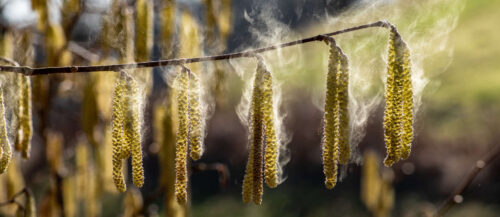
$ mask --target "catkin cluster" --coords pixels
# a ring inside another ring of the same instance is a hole
[[[413,96],[411,78],[410,55],[409,49],[407,45],[402,39],[400,35],[393,26],[390,33],[387,76],[385,98],[386,104],[384,116],[384,138],[387,150],[387,155],[384,161],[385,166],[390,166],[399,160],[407,158],[410,153],[413,136]]]
[[[201,108],[200,83],[198,76],[186,67],[183,67],[182,71],[177,76],[174,83],[175,87],[175,95],[177,107],[177,116],[178,120],[175,156],[176,172],[175,189],[175,193],[178,203],[186,203],[187,199],[187,187],[188,181],[187,162],[188,148],[190,151],[190,155],[193,160],[197,160],[201,157],[203,150],[203,129]]]
[[[271,73],[267,70],[260,56],[254,79],[249,116],[250,139],[249,143],[250,147],[249,153],[249,157],[246,168],[243,184],[242,197],[244,202],[248,203],[253,200],[254,204],[261,204],[263,191],[263,172],[266,183],[269,187],[273,188],[277,186],[279,181],[278,172],[279,142],[276,134],[275,115],[273,105],[273,81]]]
[[[126,190],[126,186],[122,172],[123,159],[124,160],[131,156],[133,182],[136,186],[141,187],[144,181],[144,174],[142,162],[143,158],[141,144],[141,133],[139,117],[140,113],[137,98],[137,85],[135,80],[126,73],[127,72],[121,71],[115,87],[113,102],[112,127],[113,163],[113,180],[118,190],[122,192]]]
[[[347,164],[350,158],[349,131],[348,93],[348,82],[349,78],[348,71],[348,60],[346,56],[336,44],[333,38],[328,37],[326,40],[330,47],[330,53],[327,76],[327,82],[324,112],[323,153],[323,161],[325,178],[325,184],[328,189],[332,189],[337,184],[337,176],[338,164]]]

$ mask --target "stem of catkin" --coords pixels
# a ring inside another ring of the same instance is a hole
[[[178,203],[183,204],[187,202],[187,187],[188,181],[187,160],[189,125],[189,94],[188,90],[189,86],[189,75],[187,70],[183,69],[178,75],[176,79],[176,89],[178,104],[178,128],[176,146],[176,155],[175,159],[176,163],[176,170],[175,193]]]

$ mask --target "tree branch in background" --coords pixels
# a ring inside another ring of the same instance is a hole
[[[171,65],[180,65],[190,63],[231,59],[247,57],[254,57],[255,54],[295,45],[307,43],[315,41],[322,41],[325,36],[332,36],[368,28],[374,27],[391,28],[395,28],[392,24],[387,21],[379,21],[372,23],[358,26],[337,31],[311,37],[289,42],[252,50],[227,54],[212,56],[190,58],[172,59],[155,61],[151,61],[123,64],[104,65],[96,66],[75,66],[53,67],[34,68],[27,66],[0,66],[0,71],[14,72],[21,73],[25,75],[39,75],[59,73],[72,73],[83,72],[106,71],[118,71],[128,69],[157,67]]]
[[[17,203],[16,198],[24,194],[27,194],[27,188],[23,188],[23,189],[12,196],[9,200],[2,202],[0,202],[0,207],[6,206],[11,204],[15,204],[19,207],[24,210],[24,206],[18,202]]]
[[[439,217],[443,216],[451,208],[456,204],[460,203],[464,200],[462,195],[465,190],[472,182],[482,169],[489,165],[492,162],[500,155],[500,145],[495,145],[484,157],[476,161],[472,169],[468,175],[460,185],[458,185],[451,195],[447,199],[439,208],[434,215],[434,217]]]

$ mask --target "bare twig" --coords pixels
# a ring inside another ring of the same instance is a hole
[[[21,207],[23,206],[17,202],[16,199],[18,197],[24,194],[27,194],[27,188],[23,188],[23,189],[15,194],[8,200],[0,203],[0,207],[12,204],[16,204]]]
[[[496,159],[496,157],[500,156],[500,145],[495,145],[484,157],[476,161],[472,169],[468,175],[460,185],[458,185],[451,195],[447,199],[439,208],[434,215],[434,217],[439,217],[443,216],[446,212],[456,204],[461,203],[463,199],[462,195],[465,190],[472,182],[475,178],[480,172],[484,168]]]
[[[76,42],[70,41],[69,40],[67,48],[73,53],[77,55],[90,62],[96,62],[98,59],[99,61],[99,55],[95,54],[90,51],[79,45]]]
[[[19,66],[19,64],[15,61],[9,58],[4,57],[0,57],[0,62],[2,62],[15,66]]]
[[[247,57],[254,57],[255,54],[295,45],[307,43],[315,41],[322,41],[325,36],[332,36],[359,30],[373,27],[394,28],[393,25],[386,21],[380,21],[372,23],[358,26],[337,31],[311,37],[289,42],[252,50],[221,55],[190,58],[173,59],[132,63],[94,66],[76,66],[54,67],[33,68],[28,66],[0,66],[0,71],[4,71],[21,73],[25,75],[39,75],[59,73],[72,73],[83,72],[106,71],[118,71],[126,69],[142,68],[157,67],[171,65],[180,65],[190,63],[231,59]]]

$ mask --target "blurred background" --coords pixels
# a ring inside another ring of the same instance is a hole
[[[110,124],[115,72],[33,76],[33,120],[34,132],[30,159],[24,160],[17,153],[6,174],[0,175],[0,203],[26,186],[34,192],[40,216],[376,216],[427,216],[433,213],[465,178],[476,162],[497,145],[500,107],[499,44],[500,1],[476,0],[409,1],[397,0],[250,1],[236,0],[120,1],[100,0],[1,0],[0,5],[1,53],[25,65],[39,66],[93,65],[212,55],[246,50],[298,39],[380,20],[387,20],[396,26],[411,50],[415,104],[415,138],[409,158],[386,169],[382,163],[386,151],[383,138],[384,82],[386,70],[388,30],[374,27],[334,37],[350,59],[350,79],[351,147],[354,154],[350,164],[340,167],[341,180],[332,191],[325,188],[321,152],[323,106],[328,55],[327,45],[319,41],[264,53],[264,59],[274,75],[282,144],[283,183],[274,189],[265,187],[262,205],[244,204],[241,199],[241,187],[248,155],[247,127],[241,120],[247,118],[249,85],[256,63],[251,58],[214,62],[187,66],[201,71],[206,129],[205,152],[201,160],[190,162],[190,200],[188,206],[179,206],[172,197],[172,134],[176,128],[164,123],[170,106],[172,80],[179,68],[167,67],[144,70],[145,77],[141,78],[143,113],[143,140],[145,185],[139,189],[129,184],[127,193],[117,193],[111,179]],[[445,216],[500,216],[500,160],[496,159],[481,172],[463,194],[463,201],[451,209]],[[127,41],[141,38],[141,25],[133,23],[139,2],[148,2],[154,15],[154,22],[148,31],[152,31],[147,54],[140,56],[137,46],[130,57]],[[12,112],[16,105],[16,91],[5,93],[10,138],[14,139],[17,121]],[[16,205],[0,206],[0,216],[14,216]],[[14,75],[2,72],[1,82],[7,87]]]

